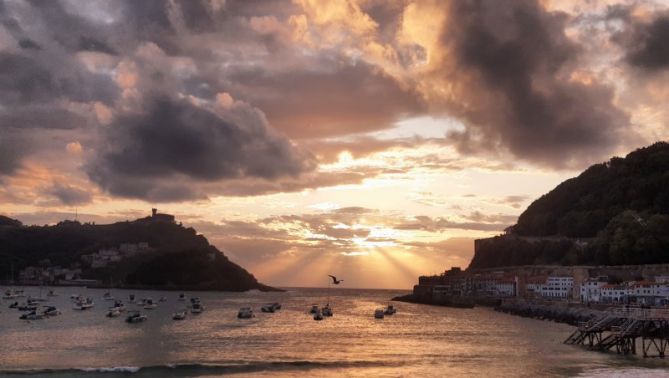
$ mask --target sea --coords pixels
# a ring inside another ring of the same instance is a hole
[[[58,306],[62,315],[41,320],[19,320],[20,311],[8,308],[11,300],[2,300],[0,311],[0,376],[87,377],[214,377],[226,375],[272,377],[467,377],[669,377],[669,361],[588,351],[561,343],[573,330],[573,326],[497,313],[489,308],[462,309],[394,302],[398,313],[380,320],[373,317],[375,309],[387,306],[391,298],[407,292],[387,290],[319,289],[288,289],[284,292],[184,292],[187,297],[199,297],[206,310],[199,315],[190,314],[182,321],[172,320],[172,313],[188,305],[178,299],[179,292],[57,287],[48,304]],[[116,298],[127,302],[131,293],[138,298],[168,298],[151,311],[129,303],[127,309],[139,309],[149,318],[144,323],[127,324],[124,317],[108,318],[104,315],[113,302],[102,299],[107,290]],[[312,304],[323,305],[329,301],[335,316],[316,322],[308,312]],[[75,311],[70,297],[73,293],[94,299],[95,307],[86,311]],[[282,309],[274,313],[261,313],[260,306],[272,302],[281,302]],[[237,319],[237,313],[240,307],[251,307],[256,315],[251,319]],[[39,288],[27,287],[26,294],[39,295]]]

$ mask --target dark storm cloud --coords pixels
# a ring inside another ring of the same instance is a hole
[[[666,13],[657,17],[650,23],[636,23],[632,21],[631,34],[626,38],[618,36],[618,39],[626,39],[626,46],[628,50],[626,57],[628,63],[636,67],[651,71],[656,71],[669,68],[669,14]]]
[[[90,203],[92,199],[92,195],[87,191],[64,184],[56,183],[45,191],[45,193],[52,196],[62,203],[69,206],[76,205],[80,205]]]
[[[592,80],[588,82],[575,81],[570,75],[579,58],[580,48],[565,35],[566,15],[554,12],[547,12],[538,1],[522,0],[509,3],[502,7],[497,1],[451,1],[448,18],[444,27],[443,40],[446,53],[447,79],[453,83],[456,91],[450,105],[469,127],[466,132],[451,133],[451,138],[464,152],[499,146],[506,148],[519,157],[544,164],[558,167],[599,158],[620,142],[619,132],[628,125],[628,116],[613,104],[613,90]]]
[[[149,105],[145,112],[120,117],[109,127],[105,145],[101,148],[95,161],[88,166],[87,170],[91,179],[113,194],[138,198],[156,197],[154,190],[160,183],[160,179],[169,179],[173,177],[185,177],[206,182],[244,177],[274,179],[285,176],[295,176],[312,168],[310,158],[297,152],[286,139],[272,133],[261,120],[249,116],[246,124],[234,124],[207,110],[199,108],[187,102],[162,98]],[[192,198],[194,193],[182,188],[158,197],[173,199]]]
[[[26,49],[30,49],[41,50],[42,48],[40,45],[30,39],[27,38],[19,40],[18,44],[20,48]]]
[[[11,139],[0,130],[0,176],[13,174],[20,166],[21,161],[24,151],[24,146],[16,141]]]

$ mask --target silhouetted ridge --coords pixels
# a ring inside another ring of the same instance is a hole
[[[669,143],[659,142],[630,153],[624,158],[615,157],[607,162],[591,166],[578,176],[565,181],[532,203],[519,217],[517,224],[507,229],[507,234],[477,241],[471,268],[541,264],[600,264],[604,265],[669,263],[669,162]]]

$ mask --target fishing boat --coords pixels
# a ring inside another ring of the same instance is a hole
[[[129,301],[130,303],[134,303],[135,299],[135,295],[134,294],[130,294],[129,297]]]
[[[125,320],[128,323],[138,323],[146,321],[148,319],[147,316],[142,314],[138,311],[130,311],[127,316]]]
[[[115,299],[110,292],[106,292],[105,294],[104,292],[103,298],[104,300],[111,301],[115,300]]]
[[[185,301],[186,298],[184,293],[180,293],[178,299],[180,301]]]
[[[376,309],[374,313],[374,317],[377,319],[383,319],[385,314],[383,313],[385,312],[384,309],[380,308],[378,309]]]
[[[317,308],[315,312],[313,314],[313,319],[317,321],[320,321],[324,319],[324,317],[320,309]]]
[[[312,305],[310,311],[308,311],[312,314],[316,314],[314,313],[320,312],[319,306],[317,305]]]
[[[273,313],[281,309],[281,304],[277,303],[273,303],[271,304],[267,304],[261,307],[261,311],[267,313]]]
[[[7,307],[10,309],[14,309],[19,307],[19,303],[16,301],[12,303]]]
[[[386,309],[384,310],[384,314],[387,315],[392,315],[396,313],[397,312],[396,308],[392,305],[388,305]]]
[[[329,317],[333,316],[333,312],[332,309],[329,304],[325,304],[327,305],[323,307],[321,313],[322,311],[322,315],[325,316]]]
[[[183,320],[185,319],[187,315],[187,311],[186,310],[183,310],[173,313],[172,318],[174,320]]]
[[[239,309],[237,317],[240,319],[249,319],[254,317],[255,316],[252,309],[249,307],[244,307],[242,308]]]
[[[121,312],[123,312],[126,310],[125,306],[122,301],[116,300],[114,304],[110,309],[114,308]]]
[[[32,302],[28,302],[15,307],[20,311],[35,311],[39,306],[36,304]]]

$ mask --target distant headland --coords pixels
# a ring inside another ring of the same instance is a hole
[[[151,215],[135,220],[103,225],[66,220],[51,226],[25,226],[19,221],[4,216],[0,216],[0,279],[7,283],[31,285],[62,285],[107,286],[130,288],[148,288],[172,290],[204,290],[243,291],[255,289],[263,291],[279,290],[259,283],[255,277],[243,268],[232,262],[220,251],[192,228],[183,227],[171,214],[160,213],[153,208]]]

